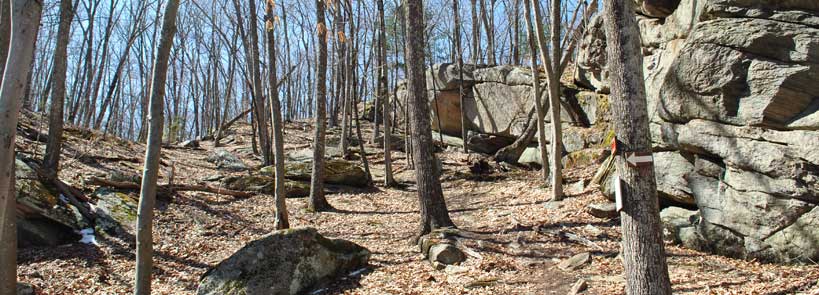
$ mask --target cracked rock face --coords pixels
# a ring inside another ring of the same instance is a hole
[[[645,76],[654,145],[663,152],[655,155],[664,172],[657,175],[660,192],[692,202],[698,207],[698,219],[673,239],[684,245],[729,256],[779,262],[810,262],[819,258],[819,126],[819,2],[814,0],[681,0],[672,11],[662,11],[664,1],[635,1],[643,44]],[[608,92],[605,69],[605,33],[593,23],[580,46],[578,82],[594,87],[599,92]],[[659,7],[652,12],[647,7],[655,4]]]

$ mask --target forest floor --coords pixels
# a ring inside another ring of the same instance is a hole
[[[287,199],[292,227],[316,227],[324,236],[351,240],[372,251],[369,268],[362,273],[346,277],[313,294],[566,294],[579,279],[587,280],[589,288],[584,294],[622,294],[624,289],[623,267],[618,256],[620,236],[619,219],[598,219],[584,211],[587,204],[606,200],[595,187],[581,188],[567,183],[567,198],[559,203],[549,202],[550,190],[542,186],[538,171],[521,169],[478,176],[469,173],[469,156],[449,148],[441,154],[444,169],[443,188],[451,217],[461,230],[472,233],[464,244],[478,254],[457,267],[436,271],[411,242],[418,227],[419,217],[413,170],[407,170],[405,153],[394,152],[396,177],[403,185],[397,188],[376,187],[329,194],[327,199],[338,210],[327,213],[311,213],[306,210],[306,199]],[[196,192],[185,192],[158,202],[154,224],[155,268],[153,286],[154,294],[194,294],[203,273],[251,241],[269,233],[273,226],[273,196],[261,195],[243,199]],[[18,280],[33,284],[40,294],[130,294],[134,283],[134,237],[114,237],[97,235],[98,246],[78,243],[52,248],[22,248],[18,256]],[[666,248],[674,294],[819,294],[819,267],[812,265],[784,266],[732,259],[689,250],[668,244]],[[94,187],[83,187],[83,178],[114,173],[139,173],[144,146],[97,133],[68,129],[61,179],[90,193]],[[163,163],[176,163],[176,183],[196,183],[214,174],[226,174],[205,160],[212,152],[213,142],[202,142],[202,149],[163,149]],[[260,165],[259,159],[252,155],[250,128],[241,124],[223,141],[224,147],[252,165]],[[312,136],[312,127],[303,121],[286,125],[286,147],[290,152],[308,147]],[[592,262],[577,271],[561,271],[556,265],[564,259],[583,252],[591,252]],[[23,157],[42,157],[43,143],[20,137],[18,149]],[[596,167],[590,166],[565,171],[568,183],[590,179]],[[383,154],[379,151],[369,157],[377,183],[383,178]],[[370,152],[377,151],[374,145],[366,145]],[[164,169],[159,182],[167,181]],[[39,118],[32,125],[44,125]],[[88,155],[98,156],[90,161]]]

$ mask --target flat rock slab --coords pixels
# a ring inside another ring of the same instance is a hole
[[[559,263],[558,266],[561,269],[567,271],[573,271],[581,268],[587,264],[591,263],[591,255],[589,252],[585,252],[573,256]]]
[[[619,216],[619,214],[616,209],[616,203],[604,203],[600,204],[591,204],[587,206],[587,210],[590,215],[600,218],[609,219],[615,218]]]

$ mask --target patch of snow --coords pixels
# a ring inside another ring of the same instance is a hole
[[[356,276],[361,274],[367,270],[367,268],[366,267],[352,272],[347,276],[352,276],[350,277]]]
[[[81,236],[82,234],[82,239],[78,242],[91,245],[99,245],[96,240],[94,230],[93,228],[86,228],[80,231]]]
[[[319,289],[314,291],[310,293],[310,295],[314,295],[318,294],[323,293],[323,292],[328,290],[328,288],[321,288],[323,289]]]
[[[69,202],[69,200],[62,194],[60,194],[59,197],[60,200],[64,203],[68,204]]]

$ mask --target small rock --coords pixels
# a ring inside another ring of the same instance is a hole
[[[469,270],[469,268],[463,266],[447,265],[445,268],[445,272],[451,274],[455,274],[468,272]]]
[[[197,140],[187,140],[179,144],[179,147],[188,148],[199,148],[200,146],[200,142]]]
[[[207,161],[215,164],[218,169],[222,169],[232,171],[243,171],[248,170],[248,166],[238,158],[238,157],[226,150],[221,148],[218,148],[213,151],[213,153],[207,160]]]
[[[595,237],[600,237],[603,233],[604,232],[600,229],[594,226],[594,225],[589,224],[584,227],[584,228],[588,233]]]
[[[595,217],[609,219],[615,218],[619,216],[619,214],[616,209],[616,203],[605,203],[603,204],[591,204],[587,206],[588,213]]]
[[[585,252],[573,256],[565,260],[558,264],[558,267],[563,270],[569,271],[573,271],[578,269],[582,267],[586,264],[590,263],[591,259],[591,255],[589,252]]]
[[[580,279],[573,285],[569,293],[569,294],[576,295],[574,294],[579,294],[584,291],[588,288],[588,282],[584,279]]]
[[[446,265],[450,265],[462,262],[466,259],[465,254],[459,249],[453,245],[444,243],[440,243],[431,246],[429,250],[429,260],[432,262],[439,262]]]
[[[544,207],[547,209],[555,210],[559,209],[563,207],[563,202],[561,201],[549,201],[544,204]]]
[[[16,294],[19,295],[31,295],[35,294],[34,289],[32,285],[27,283],[18,282],[16,288],[17,290]]]

